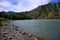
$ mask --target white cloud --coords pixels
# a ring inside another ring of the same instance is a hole
[[[0,6],[4,6],[7,7],[12,6],[10,5],[12,4],[7,1],[1,1],[0,4]]]
[[[28,11],[33,9],[40,5],[43,5],[49,3],[49,0],[17,0],[16,2],[18,3],[15,5],[11,4],[14,3],[9,1],[11,0],[0,0],[0,11],[16,11],[20,12],[23,11]],[[15,1],[15,0],[14,0],[14,1]]]

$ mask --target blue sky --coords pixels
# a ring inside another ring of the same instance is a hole
[[[0,0],[0,11],[13,11],[17,12],[28,11],[33,9],[39,6],[47,4],[51,2],[56,2],[60,1],[60,0]]]

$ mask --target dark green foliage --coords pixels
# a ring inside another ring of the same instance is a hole
[[[25,19],[27,18],[26,15],[22,14],[22,13],[10,14],[5,14],[8,12],[4,13],[5,12],[0,12],[0,18],[10,19],[14,20]]]
[[[2,26],[1,19],[0,21],[0,26]]]
[[[4,18],[8,18],[8,14],[7,14],[4,12],[0,12],[0,17]]]
[[[9,19],[16,20],[22,19],[26,19],[26,16],[22,14],[10,14],[9,17]]]
[[[1,20],[0,22],[0,27],[1,25]]]

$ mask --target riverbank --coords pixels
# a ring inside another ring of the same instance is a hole
[[[3,27],[1,27],[0,32],[0,40],[49,40],[46,38],[38,37],[31,34],[27,32],[21,31],[23,30],[18,30],[17,26],[6,23],[6,24],[3,25]]]

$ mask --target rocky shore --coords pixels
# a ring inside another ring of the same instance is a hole
[[[47,38],[43,38],[35,36],[29,33],[25,32],[21,30],[19,30],[16,28],[18,27],[10,24],[4,24],[3,27],[0,28],[0,40],[49,40]]]

